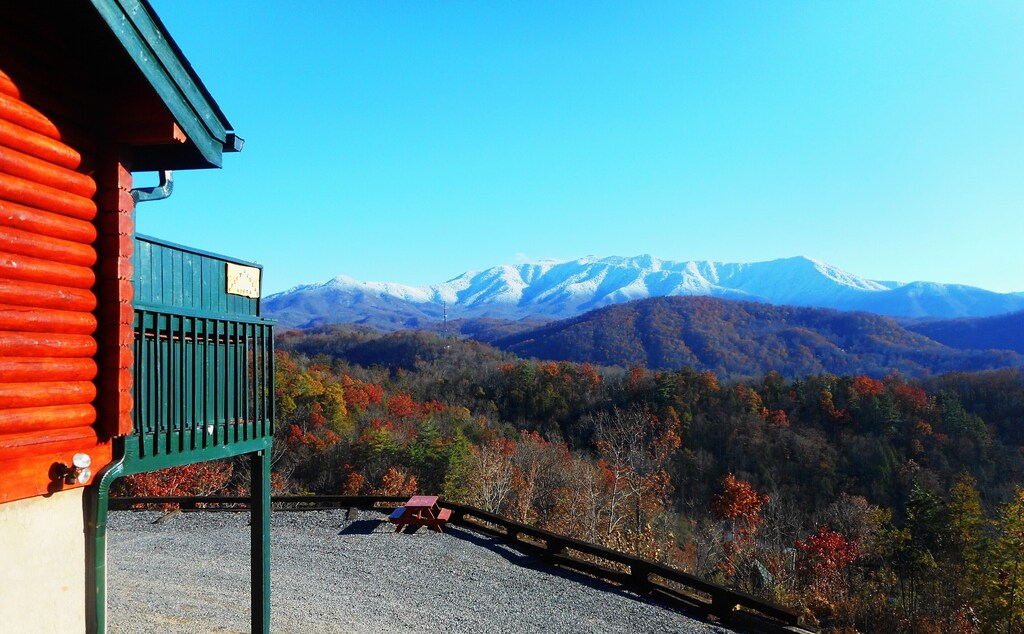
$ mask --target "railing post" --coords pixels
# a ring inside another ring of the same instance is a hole
[[[269,634],[270,630],[270,459],[270,448],[250,453],[251,465],[251,593],[251,634]]]
[[[556,556],[561,554],[565,550],[565,545],[562,541],[549,536],[545,538],[545,547],[543,555],[543,559],[548,563],[553,563]]]
[[[731,592],[724,588],[719,591],[712,593],[712,600],[710,613],[717,617],[723,624],[728,623],[738,606]]]
[[[630,563],[630,579],[637,593],[646,594],[650,593],[652,587],[650,579],[650,568],[643,562],[633,559]]]

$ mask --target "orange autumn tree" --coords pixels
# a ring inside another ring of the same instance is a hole
[[[392,466],[383,476],[381,485],[379,488],[371,490],[371,495],[385,495],[389,496],[402,495],[411,495],[416,493],[418,488],[417,480],[415,476],[407,473],[400,469]]]
[[[741,568],[752,563],[755,540],[758,531],[765,521],[762,512],[764,505],[770,500],[769,496],[758,493],[749,482],[737,478],[730,472],[721,481],[722,493],[716,495],[713,501],[712,510],[718,518],[728,523],[728,531],[722,545],[724,557],[718,568],[728,577],[736,577]]]
[[[521,431],[516,453],[512,458],[515,475],[515,498],[513,518],[525,523],[538,524],[546,528],[556,527],[563,512],[566,485],[569,479],[571,456],[568,446],[563,442],[547,441],[536,432]]]
[[[490,430],[478,444],[471,444],[461,437],[466,447],[465,454],[459,457],[455,469],[461,483],[450,499],[465,502],[483,509],[550,530],[580,537],[589,541],[606,542],[604,530],[608,507],[608,490],[603,471],[589,459],[574,457],[565,442],[545,440],[539,433],[521,430],[515,439],[503,437]]]
[[[234,472],[233,463],[229,460],[215,460],[174,467],[151,472],[129,475],[114,481],[114,495],[120,497],[181,496],[206,496],[222,492],[228,484]]]
[[[794,545],[799,554],[797,569],[803,588],[804,599],[809,608],[820,618],[836,618],[841,611],[840,606],[848,601],[849,585],[846,573],[850,565],[854,563],[860,555],[858,543],[825,525],[818,527],[817,532],[810,535],[804,540],[797,540]]]

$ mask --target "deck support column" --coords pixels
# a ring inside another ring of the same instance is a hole
[[[250,453],[251,469],[251,621],[251,634],[270,634],[270,628],[270,449]]]

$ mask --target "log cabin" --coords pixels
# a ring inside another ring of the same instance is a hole
[[[112,481],[122,476],[221,458],[248,457],[252,476],[252,631],[269,632],[269,453],[273,432],[273,325],[260,317],[261,268],[255,264],[135,234],[135,206],[156,204],[172,192],[173,170],[221,168],[224,155],[242,149],[240,138],[146,0],[35,0],[0,4],[0,627],[8,632],[105,632],[106,505]],[[158,187],[134,187],[133,173],[159,172]]]

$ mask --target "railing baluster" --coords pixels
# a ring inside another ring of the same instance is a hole
[[[172,410],[172,423],[170,432],[173,441],[173,434],[177,431],[177,441],[175,449],[177,453],[185,452],[184,441],[184,420],[182,402],[184,396],[183,381],[184,364],[182,354],[184,347],[183,343],[184,335],[184,316],[179,316],[176,323],[175,334],[167,340],[170,348],[169,357],[172,364],[173,391],[171,404]]]
[[[161,340],[161,322],[159,313],[154,313],[154,352],[153,356],[155,377],[153,381],[154,387],[154,403],[156,415],[154,422],[152,453],[156,456],[161,452],[161,434],[164,417],[163,392],[163,383],[164,379],[163,367],[160,361],[162,355]]]
[[[240,377],[241,383],[240,390],[242,394],[242,416],[244,425],[243,432],[246,440],[252,439],[255,435],[251,419],[252,411],[250,396],[250,379],[252,371],[252,360],[250,357],[250,337],[251,325],[243,322],[241,325],[243,332],[243,343],[241,351],[241,373]]]
[[[260,437],[267,437],[267,431],[266,386],[266,342],[265,337],[266,327],[260,323],[257,327],[259,346],[258,345],[259,363],[259,374],[258,379],[254,382],[258,390],[258,415],[260,427]]]
[[[269,388],[267,392],[269,408],[267,414],[269,422],[269,432],[266,436],[273,436],[276,431],[276,407],[273,400],[275,396],[275,384],[276,378],[274,372],[270,371],[268,374],[268,379]],[[267,331],[266,343],[268,347],[269,353],[267,360],[267,369],[272,368],[273,360],[275,356],[275,345],[271,330],[268,326]]]
[[[229,328],[227,321],[219,321],[222,329],[218,329],[218,349],[220,352],[219,362],[217,365],[218,394],[220,397],[223,407],[221,419],[222,423],[222,437],[221,444],[226,444],[231,442],[229,421],[230,417],[230,402],[227,392],[227,375],[226,368],[228,360],[228,347],[227,340]]]
[[[158,356],[157,344],[159,340],[158,325],[158,318],[156,313],[151,313],[147,316],[150,323],[149,333],[145,342],[147,354],[147,397],[149,409],[146,419],[146,436],[139,444],[145,447],[148,455],[156,455],[157,449],[155,445],[158,441],[158,426],[160,417],[158,396],[159,390],[159,368],[157,364]]]
[[[142,445],[141,439],[147,435],[148,431],[147,416],[149,412],[148,385],[148,369],[149,357],[147,349],[146,318],[146,311],[137,311],[135,315],[136,323],[136,335],[134,361],[134,392],[136,401],[133,410],[134,423],[133,428],[138,436],[140,445]]]
[[[209,447],[211,438],[208,432],[210,421],[210,320],[203,319],[203,324],[203,428],[203,448]]]
[[[170,454],[172,450],[173,411],[173,362],[171,358],[172,322],[172,316],[165,313],[163,321],[164,326],[159,359],[163,376],[161,401],[163,412],[163,418],[161,428],[164,454]]]
[[[254,438],[262,437],[261,428],[260,404],[258,400],[259,396],[260,363],[259,344],[259,324],[252,324],[251,368],[252,370],[250,380],[251,402],[252,432]]]
[[[237,380],[238,368],[238,326],[237,322],[230,322],[229,329],[231,336],[227,339],[226,344],[228,350],[229,360],[225,365],[225,382],[227,386],[228,399],[231,409],[229,422],[231,430],[232,442],[239,442],[239,423],[240,412]]]
[[[190,355],[190,368],[188,385],[189,397],[189,421],[190,433],[189,431],[190,443],[189,448],[191,452],[197,449],[196,427],[198,422],[196,408],[196,348],[198,339],[197,326],[197,319],[193,317],[189,320],[191,335],[191,342],[188,347],[188,351]]]
[[[257,323],[254,327],[254,343],[253,347],[254,363],[253,389],[254,409],[254,432],[259,437],[265,437],[265,412],[263,408],[263,379],[264,375],[263,368],[263,326]]]
[[[232,362],[229,366],[229,373],[234,375],[231,381],[231,390],[233,393],[232,403],[234,408],[233,417],[233,425],[235,442],[239,441],[239,434],[241,430],[244,438],[244,430],[241,424],[242,413],[240,387],[240,346],[239,335],[240,324],[236,322],[232,322],[232,328],[234,332],[234,337],[230,345],[232,353]]]
[[[213,356],[209,366],[211,375],[212,391],[210,395],[212,398],[212,424],[214,428],[214,432],[212,441],[215,446],[221,444],[222,433],[220,404],[221,400],[221,395],[219,381],[220,337],[220,325],[219,320],[211,320],[212,334],[212,352]]]

